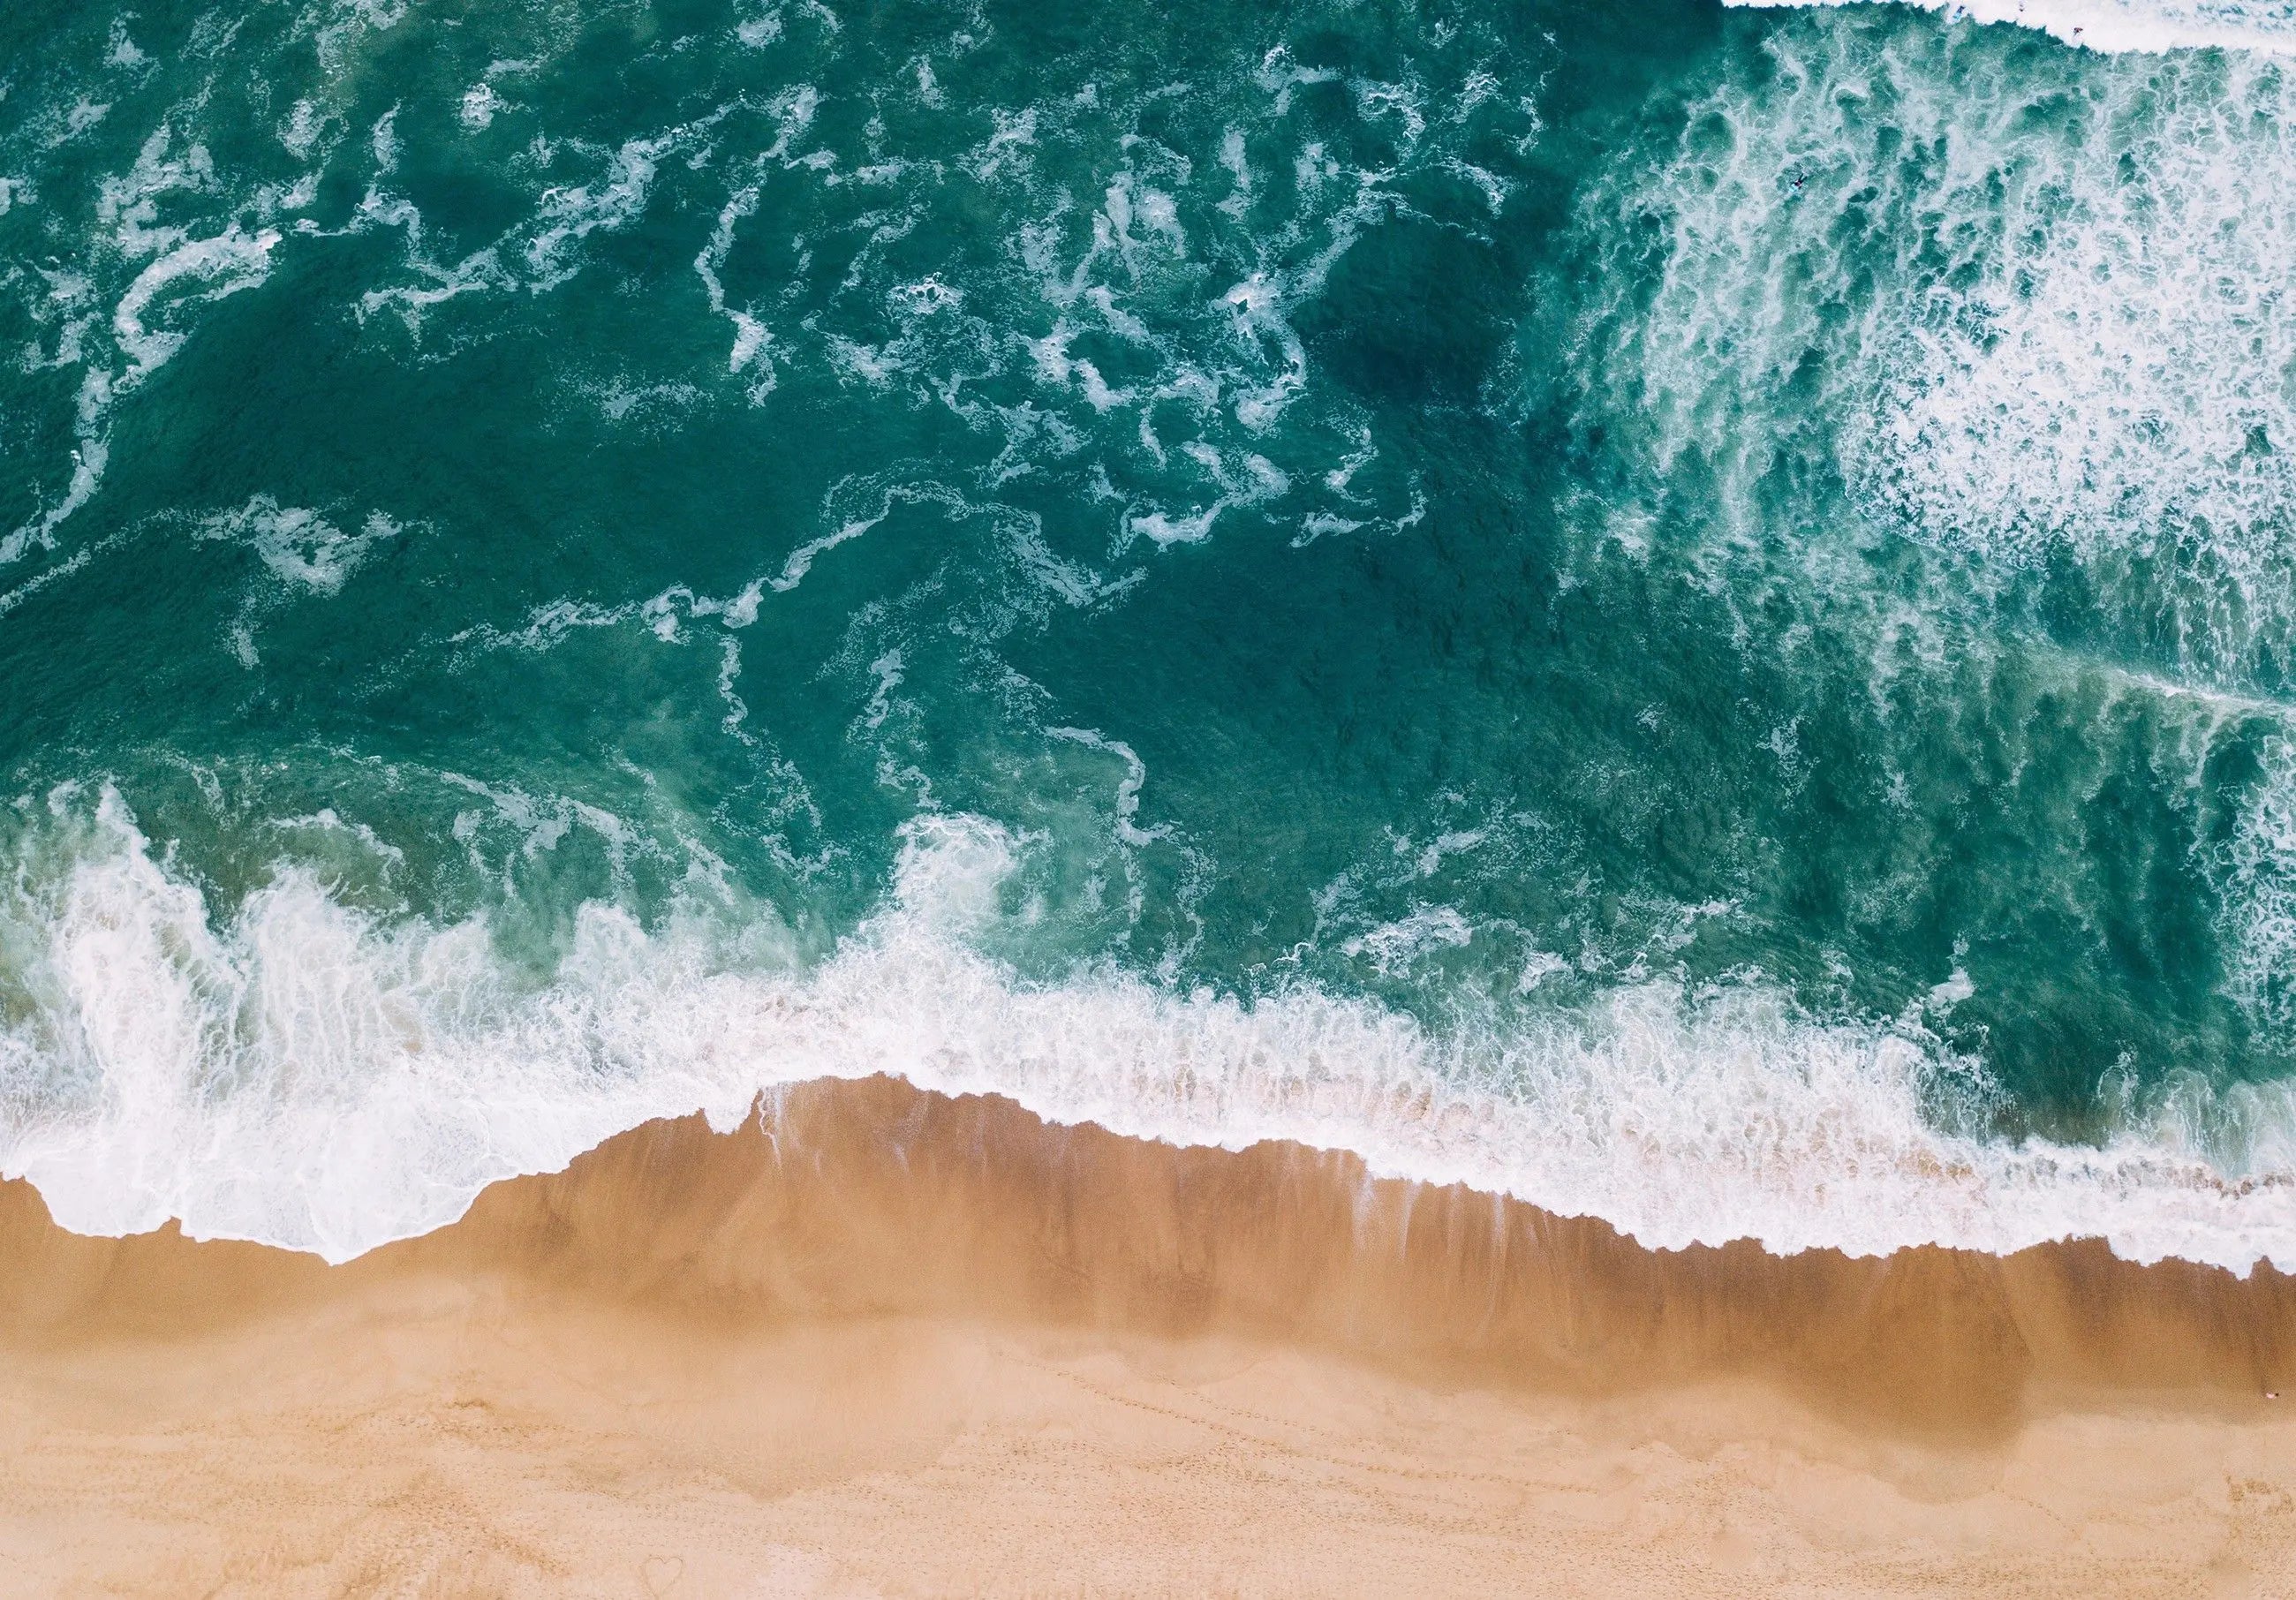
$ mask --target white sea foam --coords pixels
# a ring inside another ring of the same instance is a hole
[[[177,152],[174,127],[165,121],[146,140],[127,173],[105,176],[98,185],[96,218],[110,233],[103,244],[123,262],[144,262],[121,291],[109,320],[112,343],[124,364],[113,366],[95,358],[94,284],[89,274],[66,269],[44,272],[55,308],[70,314],[54,357],[39,365],[85,365],[76,405],[72,474],[62,496],[0,540],[0,565],[20,560],[30,548],[53,548],[59,529],[94,496],[109,463],[112,407],[182,349],[189,333],[153,323],[180,315],[184,307],[222,299],[265,282],[280,234],[268,226],[248,231],[233,220],[210,237],[194,237],[191,228],[159,222],[160,199],[213,194],[218,186],[207,147],[193,143]]]
[[[216,237],[182,244],[142,269],[119,303],[113,316],[114,336],[130,365],[117,382],[116,389],[130,388],[170,357],[184,341],[183,333],[148,327],[145,321],[156,299],[171,287],[191,281],[205,285],[196,298],[215,299],[259,283],[267,272],[269,252],[281,237],[274,229],[250,235],[234,229]]]
[[[2266,743],[2261,782],[2238,817],[2222,867],[2226,887],[2222,916],[2227,936],[2231,989],[2254,1013],[2279,1030],[2296,1026],[2296,742],[2277,735]]]
[[[428,309],[461,296],[550,292],[578,277],[588,263],[582,246],[594,234],[620,232],[646,212],[661,163],[675,154],[701,147],[732,108],[728,107],[647,137],[630,137],[611,151],[577,141],[566,141],[562,152],[592,163],[586,181],[546,186],[536,196],[533,211],[503,236],[448,266],[430,255],[422,216],[413,201],[390,191],[384,181],[395,173],[397,143],[390,115],[378,122],[373,136],[376,165],[353,229],[380,225],[404,229],[406,264],[421,283],[397,283],[365,291],[358,302],[362,320],[385,308],[396,309],[411,331],[419,331]],[[697,266],[707,282],[716,282],[708,250]],[[539,144],[548,160],[561,153],[562,147]],[[729,243],[732,217],[721,220]]]
[[[1142,830],[1136,823],[1140,792],[1147,779],[1145,765],[1128,743],[1111,738],[1097,730],[1066,726],[1051,726],[1045,729],[1046,736],[1113,755],[1124,763],[1126,773],[1117,785],[1114,806],[1116,836],[1125,843],[1136,846],[1150,844],[1169,834],[1169,824]]]
[[[554,187],[543,193],[535,218],[538,229],[526,245],[525,257],[533,275],[529,288],[543,293],[571,278],[581,267],[571,248],[596,230],[618,231],[643,212],[660,160],[676,145],[678,131],[657,139],[628,139],[614,152],[603,176],[596,182]]]
[[[2296,8],[2282,0],[1907,0],[1953,19],[2037,28],[2070,45],[2110,53],[2153,53],[2211,48],[2254,50],[2296,54]],[[1856,0],[1726,0],[1726,4],[1753,8],[1853,4]]]
[[[748,311],[728,304],[719,275],[733,247],[735,226],[755,209],[760,190],[754,185],[734,193],[719,213],[717,227],[694,262],[694,270],[704,284],[712,312],[729,320],[735,329],[726,371],[738,375],[755,365],[759,372],[748,390],[753,404],[761,402],[775,385],[768,327]]]
[[[376,545],[397,536],[400,528],[381,513],[371,513],[357,534],[344,532],[311,509],[282,506],[269,495],[258,495],[238,510],[206,518],[199,526],[198,537],[204,540],[228,540],[246,545],[282,583],[323,595],[335,594]]]
[[[2095,570],[2127,605],[2158,614],[2200,671],[2238,669],[2255,648],[2284,645],[2296,616],[2296,318],[2287,302],[2296,197],[2295,87],[2276,62],[2202,58],[2102,67],[2074,80],[2037,75],[1997,53],[1845,16],[1841,26],[1768,40],[1772,70],[1694,104],[1678,145],[1629,195],[1603,191],[1587,207],[1595,227],[1625,209],[1663,218],[1662,277],[1655,299],[1627,321],[1636,408],[1652,419],[1660,464],[1698,452],[1722,473],[1734,515],[1763,521],[1757,485],[1783,453],[1802,454],[1829,435],[1841,476],[1864,505],[1935,548],[1973,555],[1997,578],[2067,555]]]
[[[987,822],[936,816],[912,825],[888,904],[825,961],[808,966],[765,920],[730,961],[723,931],[696,915],[647,931],[619,909],[589,907],[554,977],[538,987],[512,978],[481,923],[384,923],[332,899],[308,872],[289,868],[227,915],[157,858],[117,798],[107,797],[45,890],[18,886],[7,910],[11,948],[33,951],[0,1034],[0,1171],[31,1177],[66,1227],[119,1235],[179,1218],[192,1235],[251,1237],[339,1259],[452,1220],[488,1181],[562,1166],[579,1151],[648,1118],[700,1111],[725,1129],[776,1086],[889,1071],[939,1092],[1005,1094],[1046,1117],[1184,1144],[1236,1147],[1271,1137],[1358,1152],[1375,1172],[1513,1194],[1564,1212],[1603,1216],[1652,1246],[1751,1236],[1779,1251],[1830,1245],[1861,1253],[1931,1241],[1999,1251],[2066,1235],[2103,1235],[2125,1256],[2296,1266],[2296,1157],[2284,1093],[2173,1096],[2099,1149],[2005,1145],[1942,1130],[1931,1113],[1948,1063],[1923,1037],[1815,1022],[1751,988],[1693,999],[1659,984],[1622,990],[1593,1013],[1502,1036],[1444,1038],[1377,1005],[1303,990],[1249,1005],[1103,972],[1036,987],[978,951],[1021,845]]]

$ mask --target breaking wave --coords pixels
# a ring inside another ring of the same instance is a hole
[[[2016,25],[2042,30],[2064,43],[2102,52],[2149,53],[2208,49],[2244,49],[2282,53],[2296,53],[2296,6],[2278,3],[2244,4],[2238,0],[2202,0],[2181,4],[2175,0],[1909,0],[1952,19]],[[1851,0],[1727,0],[1730,4],[1751,7],[1850,4]]]
[[[2100,1235],[2125,1257],[2296,1267],[2296,1120],[2283,1089],[2169,1094],[2092,1148],[1954,1130],[1982,1104],[1983,1079],[1918,1025],[1852,1026],[1814,1021],[1759,985],[1690,994],[1662,981],[1620,989],[1589,1009],[1481,1030],[1442,1031],[1372,1003],[1303,988],[1254,1001],[1173,990],[1105,969],[1033,984],[980,949],[1023,843],[984,820],[943,816],[910,825],[888,901],[825,960],[808,964],[769,930],[739,940],[697,909],[646,926],[608,904],[586,906],[554,975],[522,983],[496,952],[484,921],[387,923],[345,907],[307,870],[284,867],[217,929],[201,890],[156,857],[120,800],[106,795],[65,867],[43,886],[20,880],[5,918],[13,989],[0,1044],[0,1172],[31,1178],[65,1227],[117,1235],[179,1218],[192,1236],[249,1238],[339,1259],[453,1221],[488,1182],[549,1169],[645,1119],[701,1112],[726,1130],[783,1085],[888,1072],[945,1094],[1004,1094],[1047,1119],[1181,1144],[1238,1147],[1270,1138],[1357,1153],[1375,1174],[1506,1194],[1565,1214],[1595,1214],[1657,1248],[1752,1237],[1775,1251],[1831,1246],[1863,1255],[1926,1243],[2005,1252],[2059,1236]]]

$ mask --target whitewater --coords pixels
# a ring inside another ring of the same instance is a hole
[[[2296,50],[2296,6],[2234,1],[2226,4],[2165,4],[2153,0],[1902,0],[1921,5],[1952,21],[2013,25],[2040,30],[2067,45],[2102,52],[2152,53],[2185,50],[2251,50],[2284,55]],[[1865,0],[1726,0],[1729,4],[1756,7],[1807,4],[1862,4]]]
[[[39,931],[58,1011],[4,1038],[12,1113],[0,1169],[35,1181],[59,1222],[83,1233],[127,1235],[178,1218],[189,1237],[247,1239],[341,1259],[453,1222],[487,1183],[547,1170],[641,1121],[701,1113],[721,1133],[744,1125],[791,1084],[889,1073],[943,1095],[1003,1095],[1044,1118],[1191,1146],[1284,1140],[1361,1156],[1371,1176],[1469,1187],[1606,1221],[1655,1249],[1753,1238],[1776,1252],[1829,1247],[1861,1256],[1931,1243],[2003,1253],[2062,1236],[2101,1235],[2128,1259],[2286,1265],[2296,1228],[2295,1124],[2284,1090],[2225,1104],[2174,1101],[2098,1148],[1951,1136],[1926,1106],[1944,1064],[1917,1016],[1893,1031],[1818,1026],[1753,988],[1688,997],[1664,982],[1611,994],[1596,1013],[1509,1037],[1438,1036],[1398,1014],[1303,989],[1248,1004],[1203,992],[1178,996],[1116,972],[1034,986],[971,948],[1014,865],[1013,837],[980,818],[931,818],[908,829],[891,901],[816,968],[728,967],[700,915],[648,932],[610,907],[587,906],[554,982],[512,996],[477,925],[381,927],[332,902],[308,875],[285,874],[217,932],[196,890],[167,874],[112,794],[99,808],[111,848],[74,866]],[[2221,1170],[2229,1129],[2249,1175]]]

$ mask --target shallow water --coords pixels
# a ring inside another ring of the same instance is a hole
[[[340,1257],[452,1218],[479,1187],[663,1113],[738,1119],[761,1087],[882,1070],[1187,1143],[1290,1136],[1614,1222],[1646,1241],[1991,1248],[2085,1233],[2134,1256],[2296,1266],[2296,324],[2286,304],[2296,168],[2273,7],[2059,7],[2028,29],[1892,6],[1730,11],[1706,4],[1168,6],[352,4],[100,11],[34,0],[0,26],[0,748],[12,807],[0,828],[0,1172],[30,1176],[69,1226],[245,1235]]]

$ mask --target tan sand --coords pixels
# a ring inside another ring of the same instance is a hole
[[[2296,1595],[2296,1404],[2265,1398],[2296,1381],[2296,1279],[2122,1264],[2087,1244],[1995,1259],[1926,1251],[1873,1262],[1730,1249],[1650,1253],[1604,1229],[1472,1194],[1367,1181],[1354,1161],[1285,1146],[1185,1153],[877,1080],[796,1090],[750,1130],[721,1139],[695,1123],[654,1125],[612,1141],[562,1175],[498,1185],[457,1226],[338,1268],[257,1246],[64,1235],[25,1185],[0,1186],[0,1596],[152,1596],[1589,1595]]]

